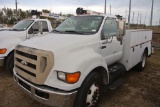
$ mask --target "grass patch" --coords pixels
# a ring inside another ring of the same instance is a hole
[[[157,55],[160,55],[160,49],[156,49]]]
[[[155,65],[159,65],[160,67],[160,49],[155,49],[154,54],[153,53],[149,59],[148,57],[148,62],[149,62]]]

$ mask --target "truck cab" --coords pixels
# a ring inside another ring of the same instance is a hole
[[[97,107],[101,96],[102,91],[107,87],[111,86],[116,80],[124,75],[126,71],[128,71],[136,65],[142,70],[145,66],[145,62],[147,57],[151,54],[151,47],[152,31],[148,30],[125,30],[125,20],[119,19],[115,16],[111,15],[83,15],[81,16],[75,16],[67,19],[53,30],[53,31],[45,36],[26,41],[18,45],[15,50],[14,80],[20,88],[23,91],[34,99],[38,101],[47,105],[59,107]]]
[[[50,21],[46,19],[25,19],[20,21],[11,28],[9,28],[5,30],[1,30],[0,33],[0,41],[1,39],[0,46],[0,66],[4,66],[5,65],[7,71],[9,71],[13,73],[13,64],[14,50],[17,45],[22,42],[33,37],[38,36],[45,35],[50,32],[52,31],[52,27]],[[39,28],[40,24],[42,25],[41,32],[39,32]]]

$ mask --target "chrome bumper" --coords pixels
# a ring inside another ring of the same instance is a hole
[[[4,58],[0,58],[0,66],[4,66]]]
[[[59,90],[50,88],[49,87],[41,86],[37,86],[30,83],[26,81],[19,76],[15,73],[14,74],[14,79],[16,82],[16,83],[20,88],[20,89],[37,101],[46,105],[57,107],[72,107],[74,103],[75,98],[77,93],[77,91],[71,92],[63,92]]]

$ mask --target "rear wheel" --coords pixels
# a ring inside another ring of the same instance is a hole
[[[10,53],[7,57],[5,61],[5,66],[6,70],[10,72],[11,73],[13,73],[14,61],[14,53]]]
[[[137,66],[137,70],[139,71],[143,71],[145,67],[147,58],[147,51],[144,51],[142,58],[142,60]]]
[[[82,85],[79,90],[77,94],[77,96],[75,102],[74,107],[97,107],[99,102],[102,90],[102,83],[101,79],[100,74],[99,74],[95,72],[92,73],[88,76],[87,77]]]

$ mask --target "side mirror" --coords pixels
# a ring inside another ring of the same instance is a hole
[[[43,34],[43,29],[42,22],[38,22],[38,31],[41,33],[39,34]]]
[[[124,34],[125,36],[126,26],[125,27],[126,24],[124,20],[119,20],[118,23],[118,30],[119,28],[118,33],[117,40],[120,41],[122,41]]]
[[[119,35],[124,36],[125,34],[126,27],[125,26],[126,24],[124,20],[120,20],[118,21],[119,23],[118,22],[119,28]]]

